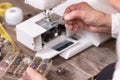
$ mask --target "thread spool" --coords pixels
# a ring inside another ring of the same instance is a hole
[[[7,24],[12,25],[16,25],[20,23],[23,19],[23,13],[21,9],[17,7],[14,7],[7,9],[5,13],[5,20]]]

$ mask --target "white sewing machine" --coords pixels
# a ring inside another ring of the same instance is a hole
[[[68,6],[72,4],[84,1],[88,2],[92,7],[98,10],[104,11],[104,12],[108,13],[117,12],[108,4],[107,0],[69,0],[64,0],[64,2],[60,4],[61,0],[25,0],[25,4],[26,3],[36,8],[44,10],[47,9],[53,8],[49,15],[49,19],[50,18],[48,21],[48,16],[46,20],[46,16],[43,12],[21,23],[16,26],[17,40],[29,48],[35,51],[37,51],[36,56],[39,56],[43,58],[52,58],[57,55],[59,54],[62,57],[66,59],[67,59],[84,50],[93,45],[98,46],[103,42],[109,39],[110,37],[110,36],[103,34],[94,33],[82,30],[76,31],[78,32],[73,32],[65,28],[63,24],[60,24],[55,21],[58,21],[63,15],[64,11],[66,8]],[[52,4],[49,4],[50,3]],[[59,6],[56,6],[57,5]]]

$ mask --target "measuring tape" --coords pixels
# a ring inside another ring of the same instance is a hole
[[[14,41],[9,35],[4,28],[0,22],[0,35],[11,43],[14,49],[14,55],[16,55],[16,51],[17,51],[16,45]]]
[[[0,16],[4,16],[5,12],[8,8],[12,7],[12,4],[8,2],[2,2],[4,3],[0,3]]]

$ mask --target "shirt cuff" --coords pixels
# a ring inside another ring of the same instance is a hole
[[[117,38],[118,34],[120,30],[120,13],[113,13],[112,16],[112,28],[111,32],[112,30],[111,34],[112,32],[112,37],[115,38]]]

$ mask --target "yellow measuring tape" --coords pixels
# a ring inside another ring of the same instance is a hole
[[[12,4],[8,2],[2,2],[4,3],[0,3],[0,16],[4,16],[5,12],[8,8],[12,7]]]
[[[0,22],[0,35],[11,43],[14,49],[14,55],[16,55],[16,51],[17,51],[16,45],[14,41],[9,35],[4,28]]]

